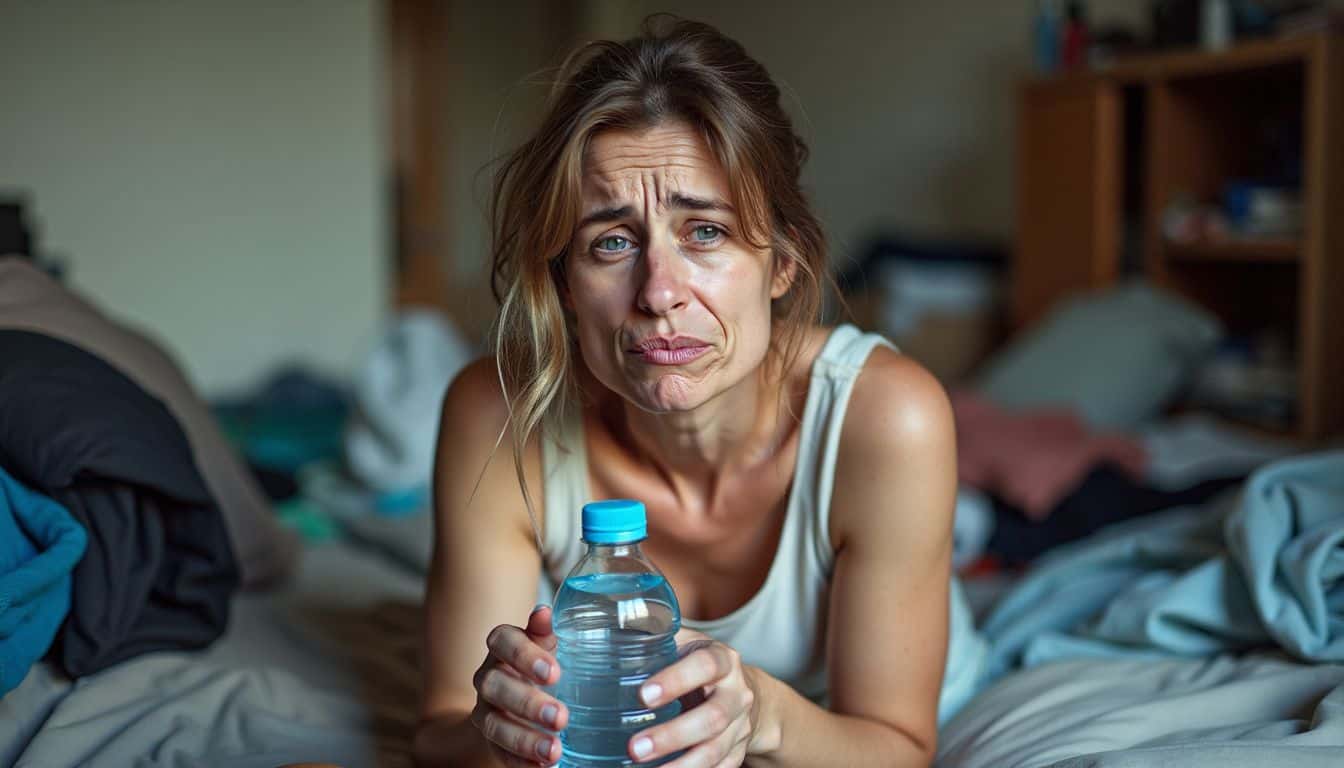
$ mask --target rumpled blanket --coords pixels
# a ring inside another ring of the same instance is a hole
[[[1050,553],[997,604],[982,628],[990,646],[989,674],[992,679],[1017,666],[1029,667],[1050,661],[1080,657],[1205,656],[1220,652],[1277,647],[1303,661],[1344,663],[1344,450],[1285,459],[1257,470],[1241,489],[1198,508],[1178,509],[1110,528],[1088,539]]]

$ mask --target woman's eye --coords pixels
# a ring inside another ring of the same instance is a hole
[[[620,236],[608,236],[598,240],[596,246],[599,250],[608,251],[617,251],[624,250],[630,244],[628,239]]]
[[[722,235],[722,231],[719,227],[711,225],[702,225],[696,227],[693,231],[693,239],[699,242],[709,242],[714,240]]]

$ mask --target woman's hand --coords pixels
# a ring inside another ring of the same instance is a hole
[[[681,659],[649,678],[640,691],[647,707],[654,708],[676,699],[682,699],[684,710],[676,718],[636,734],[629,742],[629,754],[641,762],[688,750],[665,768],[736,768],[745,760],[757,726],[757,692],[752,678],[734,649],[694,630],[682,629],[677,636]]]
[[[473,677],[473,683],[478,695],[470,720],[487,740],[496,759],[508,766],[550,765],[559,760],[561,753],[559,739],[541,729],[556,731],[563,729],[567,721],[567,710],[562,703],[538,687],[558,681],[560,674],[559,666],[553,654],[556,644],[550,607],[542,605],[533,609],[525,629],[510,625],[497,625],[487,636],[488,655]]]

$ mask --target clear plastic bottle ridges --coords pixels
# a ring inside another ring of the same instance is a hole
[[[675,636],[681,624],[678,602],[667,580],[644,555],[639,544],[647,535],[646,510],[640,501],[612,500],[589,503],[582,509],[583,535],[588,550],[564,581],[555,597],[553,612],[561,679],[550,690],[570,710],[567,726],[560,736],[563,747],[562,768],[601,768],[637,765],[627,751],[630,738],[637,732],[678,715],[681,707],[676,701],[653,710],[644,706],[638,692],[649,676],[676,660]],[[659,765],[662,760],[638,765]]]

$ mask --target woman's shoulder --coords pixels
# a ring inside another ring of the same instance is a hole
[[[956,481],[955,428],[950,404],[942,384],[916,361],[884,345],[873,348],[855,382],[841,431],[830,517],[831,541],[839,548],[853,532],[862,535],[894,524],[908,536],[917,530],[929,530],[933,541],[950,525]]]
[[[884,452],[920,449],[931,443],[950,439],[954,429],[950,404],[943,386],[930,372],[912,358],[884,345],[878,345],[868,356],[854,384],[842,431],[842,442],[858,448]]]
[[[488,356],[479,358],[467,364],[451,382],[444,397],[442,411],[444,422],[452,421],[457,428],[493,427],[497,432],[508,420],[508,408],[503,392],[495,359]]]
[[[513,435],[509,425],[510,415],[494,358],[486,357],[474,361],[462,369],[450,385],[444,397],[440,416],[435,484],[436,504],[444,515],[456,510],[465,514],[468,507],[478,504],[480,509],[510,510],[506,517],[517,517],[527,532],[527,516],[513,511],[525,509],[513,459]],[[539,488],[541,479],[539,440],[534,433],[523,450],[524,473],[530,490]]]
[[[512,455],[513,431],[508,428],[511,416],[495,358],[488,356],[477,359],[466,365],[451,382],[444,396],[440,415],[439,442],[441,451],[446,441],[454,443],[456,448],[467,453]],[[539,453],[539,435],[535,429],[524,449],[524,461],[530,463]]]

